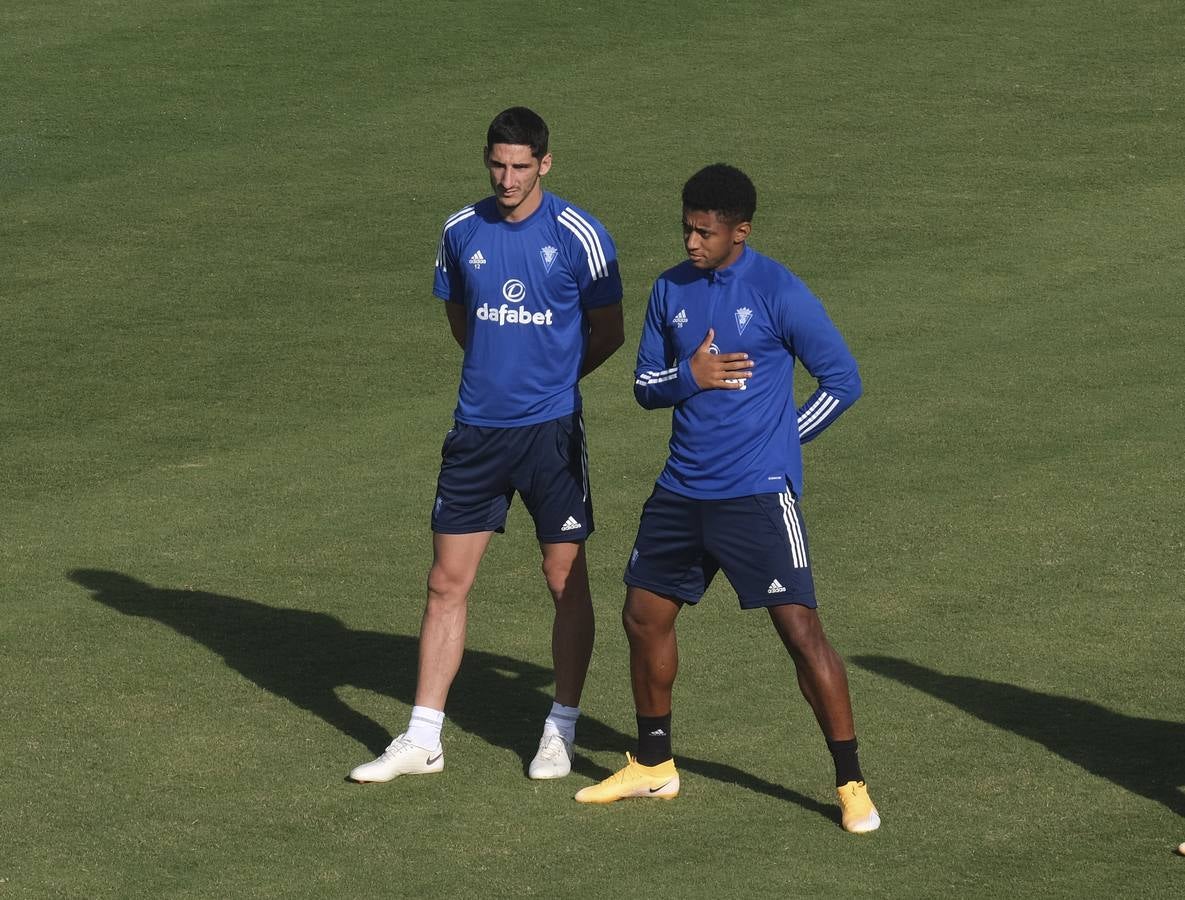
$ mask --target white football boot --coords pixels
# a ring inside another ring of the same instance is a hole
[[[355,767],[348,776],[351,780],[362,783],[387,782],[400,775],[437,773],[443,770],[444,766],[442,746],[430,751],[411,742],[405,734],[399,734],[389,745],[380,757],[370,762]]]
[[[567,776],[570,772],[574,754],[573,745],[556,732],[543,735],[540,741],[538,750],[528,769],[529,778],[537,780],[556,779]]]

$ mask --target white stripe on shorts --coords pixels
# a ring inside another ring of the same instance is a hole
[[[784,522],[786,526],[794,569],[803,569],[808,568],[807,558],[800,521],[795,508],[795,501],[791,492],[788,490],[779,494],[779,502],[782,508]]]
[[[589,471],[587,441],[582,415],[577,413],[577,423],[580,431],[581,451],[581,458],[583,485],[583,501],[587,503],[589,495]]]

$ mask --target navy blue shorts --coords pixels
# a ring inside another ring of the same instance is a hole
[[[558,419],[530,426],[503,428],[484,427],[455,423],[442,445],[442,461],[431,520],[432,531],[444,534],[465,534],[488,531],[503,532],[511,500],[517,491],[535,523],[537,540],[544,543],[581,542],[594,531],[592,500],[589,488],[586,444],[581,413],[575,412]]]
[[[791,491],[717,500],[694,500],[656,486],[642,511],[637,537],[624,577],[625,583],[691,604],[697,603],[721,568],[737,594],[741,608],[759,608],[787,604],[817,607],[808,553],[805,525],[796,499]]]

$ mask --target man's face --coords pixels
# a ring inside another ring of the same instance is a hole
[[[723,268],[735,261],[740,255],[750,229],[749,222],[732,223],[721,218],[717,213],[709,211],[697,211],[685,209],[683,213],[683,229],[685,249],[692,263],[697,269],[706,270]]]
[[[536,159],[528,145],[510,144],[493,144],[485,154],[485,162],[500,211],[504,217],[513,218],[515,212],[527,200],[527,210],[532,211],[542,193],[540,178],[551,168],[551,154],[546,154],[540,159]]]

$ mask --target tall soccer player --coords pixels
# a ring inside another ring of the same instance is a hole
[[[696,604],[721,568],[745,609],[765,608],[796,667],[798,684],[816,717],[834,761],[843,828],[852,832],[874,831],[881,823],[861,775],[845,667],[820,626],[799,498],[802,493],[802,444],[820,435],[862,392],[856,362],[819,301],[790,270],[747,246],[756,207],[756,190],[747,175],[732,167],[717,163],[694,174],[683,189],[683,233],[687,260],[659,276],[651,293],[637,357],[635,396],[644,408],[673,407],[669,457],[644,508],[626,574],[627,593],[623,617],[630,648],[630,670],[640,738],[624,769],[575,795],[578,802],[605,803],[628,797],[673,798],[680,789],[671,744],[672,689],[678,666],[675,620],[684,606]],[[817,380],[817,389],[801,408],[795,407],[792,377],[796,359]]]
[[[570,772],[580,699],[594,642],[594,622],[584,546],[594,527],[579,383],[623,344],[622,290],[614,242],[593,216],[542,189],[542,181],[552,166],[547,124],[532,110],[517,106],[502,112],[490,123],[483,158],[494,194],[459,211],[446,219],[435,266],[434,294],[443,301],[451,333],[464,352],[454,426],[446,435],[431,522],[434,552],[420,634],[418,680],[410,722],[378,759],[352,769],[350,778],[359,782],[386,782],[400,775],[438,773],[444,766],[441,736],[447,695],[462,662],[469,592],[492,534],[503,531],[511,498],[517,492],[533,519],[542,557],[542,570],[554,604],[552,640],[556,695],[528,774],[535,779],[561,778]]]

